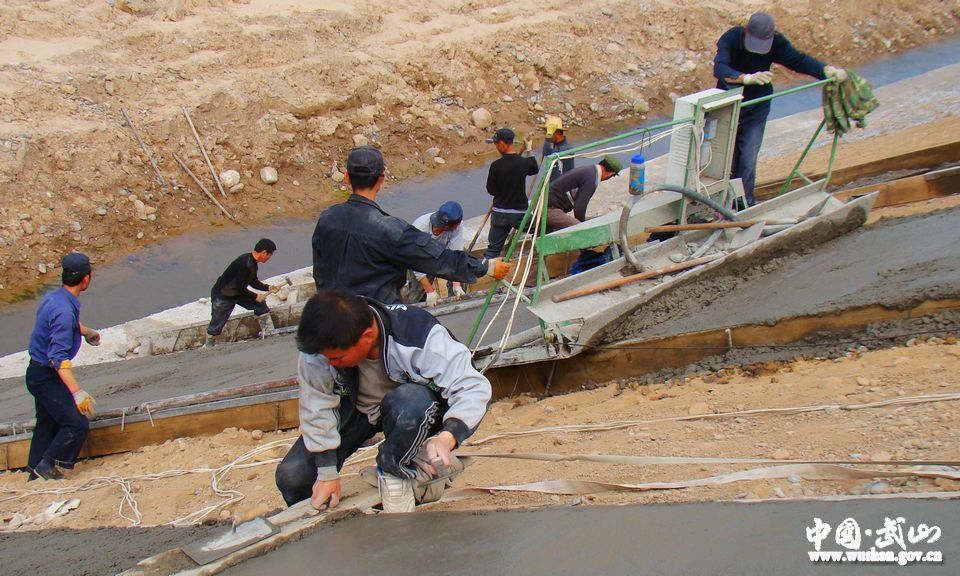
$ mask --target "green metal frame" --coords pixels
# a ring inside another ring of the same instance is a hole
[[[549,155],[542,160],[543,166],[569,158],[581,152],[638,136],[651,135],[654,131],[694,122],[695,117],[689,117],[635,130]],[[536,287],[533,295],[530,299],[522,298],[527,303],[538,303],[543,282],[548,281],[545,258],[547,254],[562,251],[563,244],[562,240],[556,242],[547,249],[542,237],[533,240],[537,255]],[[526,212],[521,222],[520,229],[525,229],[537,204],[542,203],[540,230],[546,230],[548,187],[547,170],[541,170]],[[467,345],[472,346],[481,323],[498,288],[502,285],[522,297],[522,287],[515,287],[501,280],[496,280],[488,291],[485,301],[472,326]],[[809,183],[809,179],[800,172],[800,166],[825,126],[825,120],[823,120],[804,150],[778,194],[784,194],[793,179],[798,176]],[[826,79],[796,87],[742,103],[740,108],[765,102],[775,98],[822,86],[835,80]],[[605,227],[584,231],[577,236],[585,237],[594,234],[598,245],[612,242],[609,232]],[[824,183],[826,187],[832,172],[840,135],[835,133],[828,168]],[[509,261],[512,257],[521,235],[515,234],[503,259]],[[541,330],[546,326],[540,320]]]

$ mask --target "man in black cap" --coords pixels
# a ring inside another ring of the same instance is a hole
[[[794,48],[786,37],[776,31],[773,16],[764,12],[757,12],[751,16],[746,26],[735,26],[723,34],[717,42],[717,52],[714,62],[714,75],[718,80],[717,87],[726,90],[743,85],[743,103],[773,93],[771,63],[777,63],[793,71],[822,79],[829,77],[842,81],[846,79],[846,73],[843,69],[825,65],[814,58]],[[756,164],[770,107],[770,100],[751,106],[744,106],[741,110],[732,164],[732,178],[738,178],[742,180],[748,206],[755,204],[754,191],[756,175]]]
[[[485,273],[502,279],[512,267],[498,258],[479,259],[463,251],[447,249],[435,239],[404,221],[389,215],[375,201],[385,179],[385,165],[381,151],[371,147],[360,147],[352,150],[348,156],[346,180],[354,192],[346,201],[326,209],[319,217],[312,237],[313,257],[313,274],[318,291],[338,288],[388,304],[399,304],[408,269],[459,282],[473,283]]]
[[[529,155],[532,151],[532,139],[527,139],[523,156],[517,153],[514,144],[515,134],[510,128],[499,128],[492,138],[485,141],[494,144],[501,157],[493,162],[490,166],[486,183],[487,192],[494,197],[491,216],[487,247],[485,253],[486,258],[498,257],[511,230],[519,230],[524,215],[528,207],[528,200],[526,192],[526,177],[539,173],[539,167],[536,159]]]
[[[89,287],[92,271],[89,258],[81,253],[70,253],[62,259],[62,287],[44,296],[38,309],[28,351],[30,358],[25,377],[27,389],[35,397],[36,422],[32,437],[28,458],[29,479],[57,480],[64,478],[60,468],[72,469],[89,430],[88,416],[92,416],[95,402],[92,396],[81,389],[72,372],[72,361],[81,347],[81,336],[89,345],[100,345],[100,334],[79,322],[80,303],[77,296]]]

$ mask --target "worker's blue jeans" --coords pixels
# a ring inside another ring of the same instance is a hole
[[[211,320],[207,329],[207,334],[213,336],[217,336],[221,333],[235,306],[238,305],[248,310],[252,310],[256,316],[260,316],[269,312],[269,308],[265,302],[258,302],[253,298],[230,299],[217,297],[211,297]]]
[[[741,178],[743,185],[747,204],[751,206],[755,204],[754,191],[756,176],[756,165],[763,138],[766,122],[770,108],[768,104],[761,104],[742,108],[739,121],[732,163],[732,171],[731,178]]]
[[[506,213],[493,211],[491,215],[490,224],[490,228],[488,236],[488,245],[485,252],[484,257],[488,259],[495,258],[500,256],[505,242],[511,230],[519,230],[524,214],[520,213]]]
[[[41,365],[31,360],[26,371],[26,385],[28,390],[35,399],[36,422],[31,441],[27,464],[32,470],[44,459],[50,463],[69,469],[73,468],[89,430],[89,420],[79,412],[72,394],[53,368]]]
[[[337,460],[337,470],[341,469],[346,459],[379,431],[384,432],[384,441],[380,446],[377,458],[378,467],[384,472],[398,477],[411,478],[415,475],[410,462],[428,438],[439,432],[442,426],[442,416],[448,406],[437,393],[420,384],[407,383],[399,386],[385,395],[380,405],[381,418],[376,425],[370,424],[366,415],[354,409],[347,418],[342,418],[339,428],[340,444],[336,450]],[[317,469],[314,455],[307,449],[302,435],[291,448],[277,468],[275,477],[278,489],[288,506],[311,497],[313,485],[317,478]]]

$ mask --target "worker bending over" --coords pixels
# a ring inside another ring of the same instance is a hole
[[[317,510],[338,505],[341,495],[339,472],[345,460],[380,430],[385,435],[377,455],[378,484],[384,512],[413,512],[416,500],[431,501],[443,495],[427,487],[431,480],[448,477],[449,470],[458,468],[452,452],[478,428],[492,394],[490,383],[473,365],[469,349],[454,338],[433,316],[420,308],[397,305],[389,306],[341,291],[323,291],[306,303],[297,332],[299,395],[301,435],[276,469],[276,483],[288,506],[308,498]]]
[[[270,286],[258,280],[258,265],[269,261],[277,248],[274,242],[265,238],[257,242],[252,252],[237,257],[226,269],[217,280],[211,290],[211,319],[207,329],[207,334],[204,348],[214,348],[216,337],[220,335],[235,306],[239,305],[248,310],[252,310],[259,323],[262,336],[268,327],[269,308],[266,302],[266,295],[278,292],[281,286]],[[249,286],[264,293],[258,294],[251,292]]]
[[[547,217],[547,233],[571,226],[586,220],[586,211],[588,204],[601,182],[617,176],[623,165],[615,156],[607,155],[596,165],[584,166],[565,173],[549,186]]]
[[[94,397],[81,389],[72,371],[72,360],[79,351],[82,337],[89,345],[100,345],[100,334],[79,322],[80,309],[79,294],[90,286],[92,270],[89,258],[81,253],[69,253],[62,260],[62,287],[44,296],[37,311],[36,322],[31,335],[28,352],[30,358],[25,377],[27,389],[35,397],[36,418],[27,461],[30,479],[58,480],[64,478],[60,468],[72,469],[83,445],[89,429],[88,417],[93,415]]]
[[[443,246],[451,250],[462,251],[464,247],[464,239],[461,224],[463,217],[462,205],[454,201],[448,201],[441,205],[437,211],[425,214],[415,219],[412,223],[414,227],[423,232],[428,233]],[[435,306],[440,298],[433,285],[433,278],[422,272],[411,270],[408,274],[405,302],[412,303],[425,301],[427,306]],[[450,285],[452,294],[459,300],[465,293],[460,282],[452,281]]]

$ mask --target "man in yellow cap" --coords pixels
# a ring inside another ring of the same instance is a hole
[[[572,148],[565,135],[565,130],[561,118],[557,116],[548,116],[544,125],[546,136],[543,146],[543,159],[554,153],[559,153]],[[564,174],[574,169],[575,165],[574,158],[571,157],[560,161],[554,166],[549,175],[549,180],[551,183]]]

